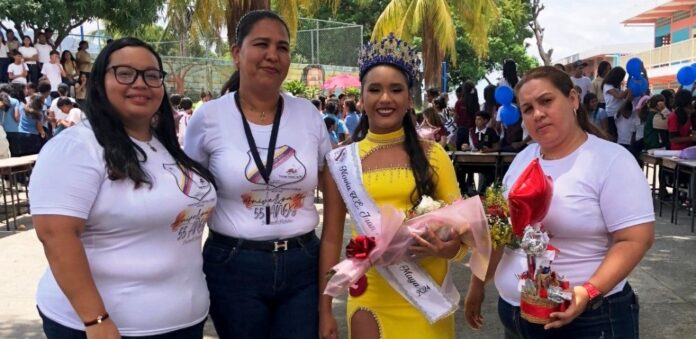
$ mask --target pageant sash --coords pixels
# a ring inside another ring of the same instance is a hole
[[[456,311],[460,296],[454,285],[450,276],[449,269],[442,286],[438,286],[429,274],[414,261],[405,261],[398,264],[386,266],[375,266],[376,269],[389,284],[424,315],[430,323],[434,323]],[[381,232],[381,222],[379,209],[364,187],[362,181],[362,171],[357,142],[353,144],[332,150],[326,157],[330,171],[349,212],[355,223],[357,231],[362,235],[373,236]]]

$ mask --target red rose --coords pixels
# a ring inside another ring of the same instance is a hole
[[[371,251],[376,247],[375,238],[362,235],[360,235],[350,240],[350,241],[346,248],[346,256],[349,258],[353,258],[361,260],[367,259]]]

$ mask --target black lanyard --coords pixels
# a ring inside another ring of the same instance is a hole
[[[251,153],[259,172],[267,185],[270,183],[270,176],[273,168],[275,148],[281,116],[283,108],[283,103],[282,96],[278,98],[277,108],[272,127],[271,135],[268,148],[266,165],[263,164],[248,122],[242,109],[239,97],[239,92],[237,91],[234,96],[236,104],[241,115],[246,137]],[[266,205],[266,224],[270,224],[270,206]]]

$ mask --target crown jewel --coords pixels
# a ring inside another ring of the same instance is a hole
[[[408,78],[409,86],[417,76],[418,69],[421,62],[416,53],[415,49],[411,47],[405,42],[399,39],[391,32],[387,37],[383,38],[380,42],[369,42],[361,48],[358,59],[358,63],[360,74],[360,79],[362,79],[369,69],[377,65],[386,64],[392,65],[399,68],[405,72]]]

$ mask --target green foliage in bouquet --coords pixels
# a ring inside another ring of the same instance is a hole
[[[499,182],[487,188],[484,201],[484,205],[490,231],[493,248],[496,249],[501,246],[508,246],[512,248],[519,248],[519,240],[513,235],[512,228],[509,218],[509,209],[507,201],[503,193],[504,189]]]

